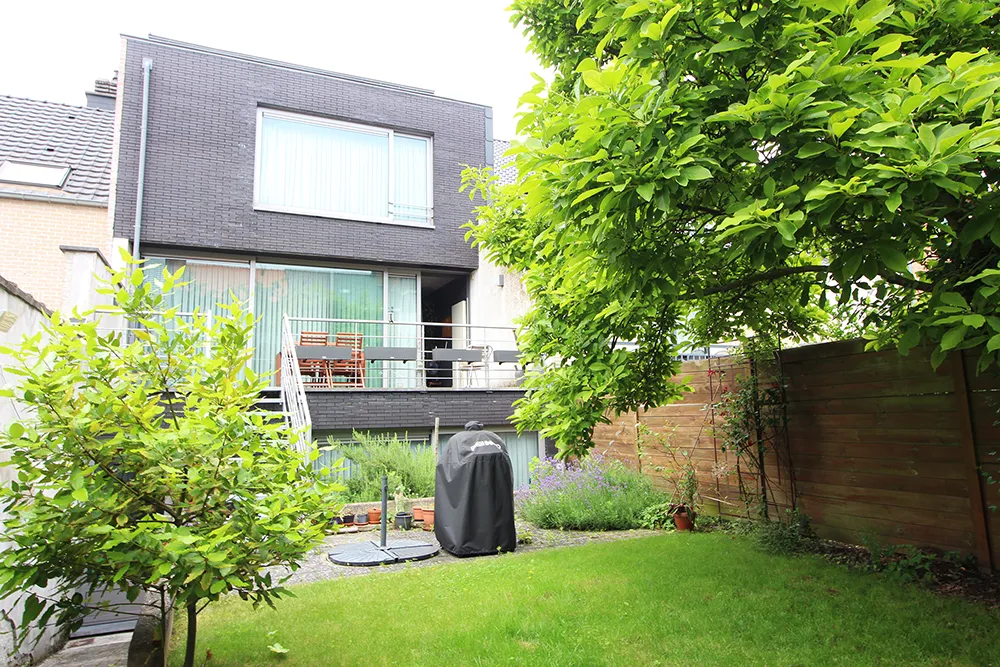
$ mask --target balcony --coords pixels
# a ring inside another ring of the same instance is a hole
[[[520,390],[524,369],[519,359],[514,328],[443,322],[402,322],[390,320],[374,320],[286,317],[281,349],[275,361],[277,386],[282,386],[282,376],[293,370],[282,355],[293,357],[304,391],[476,391]]]

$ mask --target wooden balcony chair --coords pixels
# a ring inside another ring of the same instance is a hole
[[[344,377],[345,381],[332,380],[334,386],[365,388],[365,358],[363,348],[363,334],[357,333],[338,332],[335,336],[334,346],[352,348],[351,358],[347,360],[335,360],[331,362],[331,373],[334,378]]]
[[[328,360],[316,359],[299,359],[298,363],[304,384],[312,387],[329,388],[333,387],[333,379],[331,365]],[[329,334],[325,332],[304,331],[300,333],[299,346],[329,346]]]

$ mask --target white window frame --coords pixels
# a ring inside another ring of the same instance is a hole
[[[28,162],[19,160],[4,160],[0,162],[0,183],[41,187],[53,189],[60,189],[64,186],[70,172],[70,167],[61,165],[54,165]],[[56,182],[43,182],[19,179],[3,175],[4,167],[9,166],[13,167],[22,166],[32,168],[55,171],[62,171],[61,178]]]
[[[398,132],[391,129],[333,120],[309,115],[260,107],[257,111],[253,204],[253,210],[276,212],[344,220],[348,220],[434,229],[433,179],[433,137]],[[260,203],[261,140],[264,117],[283,119],[329,127],[384,136],[388,137],[389,150],[388,155],[388,216],[384,217],[359,215],[355,213],[341,213],[290,206],[284,206]],[[395,183],[394,138],[397,135],[427,141],[427,184],[428,220],[424,222],[395,219],[394,212]]]

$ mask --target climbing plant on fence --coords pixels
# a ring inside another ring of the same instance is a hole
[[[732,359],[736,368],[744,367],[747,372],[726,377],[726,372],[709,369],[708,373],[718,380],[718,390],[713,392],[714,427],[721,451],[731,454],[736,459],[731,465],[738,484],[740,499],[746,506],[747,512],[761,518],[769,518],[769,505],[778,506],[773,493],[781,486],[771,478],[768,468],[774,466],[780,474],[790,475],[791,467],[787,461],[787,443],[784,382],[776,356],[770,348],[749,344]],[[794,502],[794,483],[790,478],[783,491],[790,491]]]

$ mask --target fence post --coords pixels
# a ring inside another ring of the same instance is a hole
[[[981,569],[989,570],[993,567],[985,509],[985,501],[977,456],[974,431],[964,358],[961,351],[956,351],[951,354],[951,366],[955,400],[961,438],[961,445],[967,478],[972,522],[976,545],[976,558]]]

